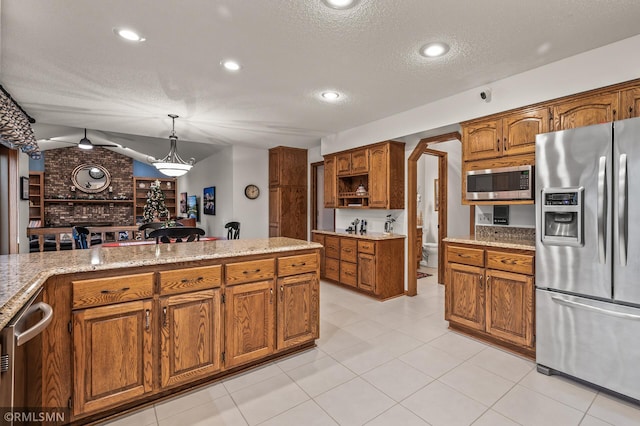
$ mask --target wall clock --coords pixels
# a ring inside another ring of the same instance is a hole
[[[250,184],[245,187],[245,196],[250,199],[255,199],[259,197],[260,193],[260,192],[259,188],[255,185],[254,184]]]

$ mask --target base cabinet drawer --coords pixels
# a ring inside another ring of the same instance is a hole
[[[73,309],[105,305],[147,298],[153,296],[154,273],[144,273],[114,277],[72,281],[73,305]]]
[[[275,274],[275,263],[274,259],[266,259],[262,260],[256,260],[248,262],[244,262],[232,263],[225,265],[226,284],[231,285],[273,278]]]
[[[340,259],[340,237],[330,236],[325,236],[325,255],[327,258]]]
[[[340,281],[340,261],[336,259],[326,258],[325,261],[325,278],[335,281]]]
[[[342,261],[340,263],[340,283],[353,287],[357,287],[357,264],[348,262]]]
[[[318,259],[316,253],[312,254],[281,257],[277,261],[277,272],[278,276],[287,276],[306,273],[309,272],[315,272],[318,268]]]
[[[167,271],[163,271],[159,273],[160,279],[160,294],[164,295],[181,293],[218,287],[222,284],[222,265],[203,267],[179,269]]]

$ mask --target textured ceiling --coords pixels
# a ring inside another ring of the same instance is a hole
[[[572,55],[639,34],[640,0],[542,0],[531,2],[508,0],[463,1],[405,0],[361,0],[350,10],[332,10],[320,0],[122,0],[100,1],[72,0],[1,0],[1,82],[37,122],[36,137],[79,141],[82,128],[98,131],[96,138],[115,141],[148,155],[161,156],[168,151],[167,138],[171,128],[168,112],[182,116],[175,122],[182,157],[204,158],[210,146],[237,144],[260,147],[283,145],[306,147],[317,145],[321,137],[360,125]],[[448,57],[430,60],[419,55],[417,50],[427,42],[440,40],[452,45]],[[112,33],[112,27],[131,27],[148,39],[136,45],[122,40]],[[336,104],[320,101],[316,95],[331,88],[344,94]],[[242,70],[232,75],[219,65],[224,58],[234,58],[242,64]],[[194,148],[182,141],[200,142]]]

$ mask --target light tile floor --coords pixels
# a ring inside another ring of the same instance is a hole
[[[278,426],[365,425],[522,425],[563,426],[640,425],[640,407],[557,376],[548,377],[536,372],[533,362],[448,330],[448,324],[444,319],[444,289],[433,276],[419,280],[419,295],[380,302],[329,283],[321,283],[321,336],[315,348],[269,364],[113,421],[108,425],[159,425],[163,426],[218,425],[269,425]]]

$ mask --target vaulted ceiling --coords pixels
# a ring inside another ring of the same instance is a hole
[[[78,142],[85,127],[94,143],[113,142],[159,158],[167,152],[172,113],[181,115],[176,124],[181,156],[201,158],[229,143],[265,148],[280,145],[307,147],[318,145],[320,138],[434,101],[532,68],[638,34],[639,0],[541,0],[534,2],[506,0],[461,1],[409,0],[358,0],[352,8],[341,10],[329,8],[323,0],[122,0],[100,1],[72,0],[1,0],[1,83],[36,121],[36,138]],[[451,46],[448,54],[440,58],[426,58],[418,53],[422,45],[439,40]],[[113,28],[132,28],[147,39],[140,43],[127,42],[114,34]],[[235,59],[242,66],[238,72],[229,72],[220,65],[224,59]],[[322,100],[319,95],[326,90],[337,90],[341,95],[335,103]]]

